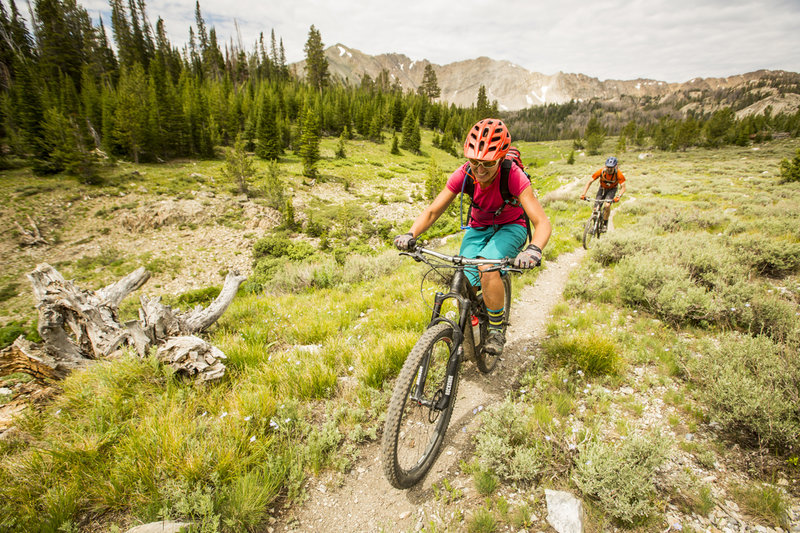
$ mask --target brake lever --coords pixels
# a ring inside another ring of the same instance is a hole
[[[408,256],[415,260],[417,262],[422,262],[424,261],[422,257],[419,253],[419,252],[415,250],[414,252],[410,252],[402,251],[398,254],[401,256]]]

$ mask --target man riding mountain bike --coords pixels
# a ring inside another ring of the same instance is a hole
[[[510,133],[504,123],[498,119],[488,118],[477,122],[470,130],[464,143],[464,156],[469,160],[452,173],[443,189],[428,207],[417,217],[408,233],[395,237],[394,244],[399,250],[408,250],[412,242],[431,226],[459,194],[464,192],[465,185],[469,184],[473,201],[470,220],[463,238],[459,255],[469,258],[500,259],[515,256],[514,266],[521,268],[532,268],[540,264],[543,250],[551,235],[551,225],[532,189],[528,178],[519,166],[508,163],[501,174],[501,167],[511,147]],[[485,272],[486,267],[480,267],[480,272],[472,271],[467,274],[473,288],[482,287],[484,300],[489,316],[489,332],[484,350],[491,355],[501,355],[505,342],[503,328],[505,309],[505,294],[501,274],[496,270]],[[526,215],[535,229],[528,247],[522,250],[528,236]],[[513,197],[512,202],[503,198],[500,181],[507,181],[503,186]],[[517,150],[511,157],[520,155]]]
[[[613,202],[618,202],[621,197],[625,192],[626,188],[624,175],[618,168],[618,161],[616,157],[611,156],[605,161],[605,166],[594,173],[591,177],[580,197],[582,200],[586,200],[586,194],[592,183],[600,178],[600,185],[595,199],[599,201],[613,199]],[[605,232],[607,228],[611,205],[610,203],[605,203],[603,210],[603,225],[601,231]],[[619,187],[619,195],[616,194]]]

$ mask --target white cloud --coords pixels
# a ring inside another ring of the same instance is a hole
[[[215,26],[220,42],[236,41],[234,18],[238,23],[245,49],[251,50],[261,31],[268,44],[271,29],[283,40],[288,61],[303,59],[303,47],[312,23],[321,33],[325,45],[343,44],[369,54],[402,53],[414,60],[427,59],[439,65],[482,56],[508,60],[532,71],[550,74],[560,71],[581,73],[604,79],[631,79],[639,77],[681,82],[696,77],[726,76],[763,68],[800,71],[800,3],[796,0],[764,0],[758,3],[735,0],[599,0],[593,3],[574,0],[510,0],[499,5],[477,0],[410,0],[384,3],[365,0],[334,2],[319,0],[238,0],[201,0],[201,10],[208,27]],[[173,44],[183,45],[188,37],[188,27],[194,24],[194,1],[152,0],[147,7],[152,24],[161,15]],[[93,16],[109,10],[106,0],[81,1]],[[105,23],[110,32],[110,19],[105,15]]]

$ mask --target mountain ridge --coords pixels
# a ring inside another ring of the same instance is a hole
[[[602,81],[584,74],[559,72],[552,74],[533,72],[506,60],[496,60],[485,56],[439,65],[426,60],[413,60],[401,53],[386,53],[372,56],[338,42],[325,50],[331,76],[350,84],[360,84],[365,73],[375,80],[383,70],[388,71],[390,83],[398,83],[405,90],[416,90],[421,83],[426,65],[432,65],[441,91],[440,101],[466,107],[476,103],[479,86],[484,84],[489,101],[498,101],[498,109],[502,111],[514,111],[534,106],[566,103],[572,100],[581,101],[592,99],[613,100],[626,96],[664,100],[677,93],[690,98],[693,94],[698,97],[710,92],[743,87],[748,91],[766,80],[784,81],[800,86],[800,74],[787,71],[763,69],[727,77],[695,78],[685,82],[669,82],[644,78],[629,80],[606,79]],[[782,98],[783,94],[773,92],[765,96],[772,96],[772,104],[797,109],[797,98]],[[298,77],[304,77],[305,60],[292,64]],[[763,110],[764,105],[753,108]]]

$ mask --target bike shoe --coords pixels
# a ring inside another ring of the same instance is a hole
[[[487,339],[485,345],[485,350],[489,355],[498,356],[502,354],[503,349],[505,342],[505,338],[504,333],[500,330],[489,330]]]

